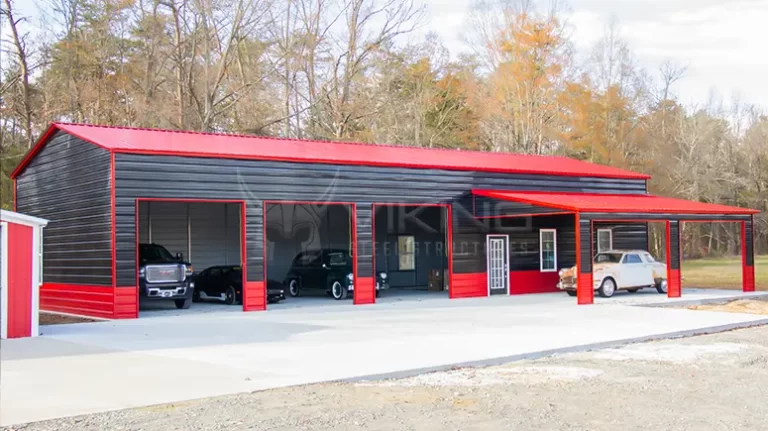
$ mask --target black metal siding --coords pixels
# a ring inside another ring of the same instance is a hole
[[[593,249],[596,254],[597,250],[597,229],[611,229],[612,233],[612,241],[613,249],[620,250],[627,250],[631,249],[638,250],[648,250],[648,227],[647,223],[640,222],[636,223],[615,223],[595,222],[593,236]]]
[[[580,218],[579,223],[580,246],[579,251],[580,264],[579,272],[583,274],[587,274],[592,272],[592,243],[590,240],[591,233],[593,229],[593,224],[591,220],[587,218]]]
[[[356,206],[356,233],[358,272],[358,278],[373,277],[373,243],[372,204],[361,204]]]
[[[680,252],[681,248],[680,243],[680,222],[676,220],[672,220],[670,223],[669,236],[670,248],[669,253],[670,269],[675,270],[679,270],[681,265],[680,258]]]
[[[68,284],[106,286],[112,286],[111,199],[111,154],[104,149],[62,132],[56,132],[17,179],[17,210],[22,213],[50,220],[43,235],[44,259],[44,282]]]
[[[746,263],[749,267],[754,265],[754,240],[753,236],[754,222],[754,218],[751,216],[750,220],[745,222],[744,226],[745,232],[744,239],[746,246]]]
[[[474,188],[516,190],[629,193],[645,192],[645,180],[542,176],[443,170],[320,164],[150,155],[115,154],[118,254],[117,253],[118,285],[135,284],[135,198],[243,199],[247,201],[247,217],[246,221],[248,280],[257,282],[263,278],[262,260],[263,248],[261,234],[263,200],[320,201],[353,202],[360,204],[381,203],[439,203],[452,202]],[[457,255],[455,250],[454,272],[485,272],[485,262],[478,262],[476,257]],[[454,239],[458,240],[472,226],[454,207]]]
[[[522,216],[523,215],[537,214],[558,213],[567,212],[566,210],[548,207],[539,206],[525,203],[501,200],[480,196],[473,196],[473,212],[476,217]]]

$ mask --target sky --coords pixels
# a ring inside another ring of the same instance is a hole
[[[639,65],[656,77],[660,65],[671,60],[687,68],[685,75],[673,88],[681,102],[689,106],[701,106],[711,99],[722,100],[727,106],[734,100],[758,106],[768,113],[768,0],[566,0],[568,7],[567,18],[575,48],[582,53],[587,53],[611,21],[617,22],[623,37],[629,44]],[[468,31],[466,18],[473,0],[423,0],[427,4],[423,32],[436,32],[454,57],[470,49],[462,41],[461,34]],[[37,11],[31,0],[16,0],[16,6],[25,14],[35,16]],[[7,25],[3,23],[2,34],[7,37]],[[546,6],[550,0],[533,0]]]
[[[712,98],[723,101],[727,106],[735,99],[742,103],[757,105],[768,113],[768,0],[570,0],[567,21],[571,27],[573,43],[578,51],[585,52],[601,37],[606,26],[613,20],[617,21],[622,36],[629,44],[640,66],[656,76],[660,65],[671,60],[686,67],[686,73],[673,89],[683,104],[699,107]],[[467,31],[466,18],[472,0],[427,0],[427,12],[425,30],[437,33],[454,56],[469,49],[461,40],[460,34]]]

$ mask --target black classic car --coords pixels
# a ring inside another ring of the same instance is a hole
[[[139,259],[139,295],[142,300],[173,300],[178,309],[187,309],[191,306],[194,284],[192,279],[193,269],[190,263],[185,261],[179,252],[175,257],[163,245],[141,243],[138,251]]]
[[[300,295],[302,291],[324,291],[337,300],[345,299],[354,290],[353,267],[352,258],[347,250],[339,249],[321,249],[299,253],[294,259],[283,285],[287,286],[289,295],[295,297]],[[382,272],[376,276],[376,294],[378,297],[380,291],[388,288],[386,273]]]
[[[223,299],[226,304],[230,305],[238,303],[242,303],[242,268],[239,266],[226,265],[222,266],[215,266],[205,269],[195,276],[195,288],[193,299],[196,303],[201,300],[201,293],[205,294],[206,297]],[[285,298],[284,291],[280,282],[270,281],[267,284],[267,303],[277,303]]]

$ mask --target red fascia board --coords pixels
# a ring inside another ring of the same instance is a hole
[[[511,191],[479,190],[474,189],[472,193],[478,195],[499,199],[573,211],[601,213],[664,213],[686,215],[747,215],[759,213],[757,210],[671,198],[655,196],[647,194],[628,194],[624,195],[591,193],[568,193],[525,191],[521,192]]]
[[[62,123],[54,123],[39,141],[37,146],[42,145],[55,130],[61,130],[114,152],[136,154],[276,161],[349,165],[434,169],[563,176],[575,176],[630,179],[649,179],[648,175],[607,166],[603,166],[564,157],[522,155],[518,154],[465,151],[402,146],[364,144],[360,143],[300,140],[279,138],[153,129],[147,129]],[[20,173],[34,154],[30,154],[14,171],[14,175]]]

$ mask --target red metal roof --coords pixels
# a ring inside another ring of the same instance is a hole
[[[519,202],[577,212],[612,213],[652,213],[675,214],[727,214],[746,215],[759,213],[759,211],[751,209],[715,204],[642,194],[605,194],[517,192],[486,190],[473,190],[472,194],[503,200]]]
[[[564,157],[523,155],[517,154],[420,148],[400,146],[288,139],[254,136],[87,125],[79,124],[53,123],[11,175],[13,179],[22,171],[51,135],[58,129],[114,152],[242,159],[271,160],[335,164],[421,168],[568,176],[581,176],[632,179],[649,179],[648,175],[607,166],[599,165]]]

